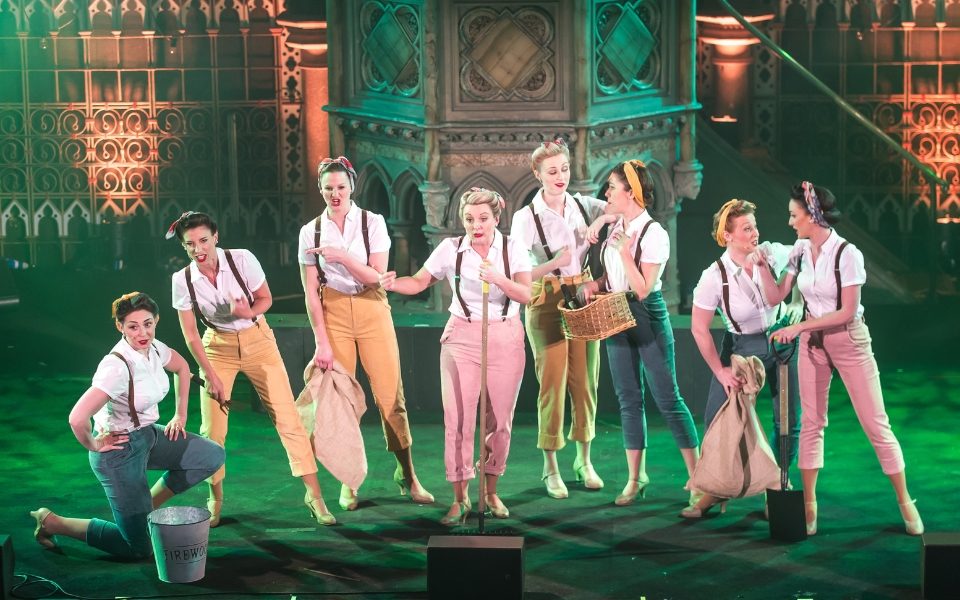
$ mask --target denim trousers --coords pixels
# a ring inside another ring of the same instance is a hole
[[[778,362],[765,333],[738,335],[727,332],[724,336],[720,353],[721,363],[725,366],[730,366],[730,355],[755,356],[762,361],[765,371],[766,383],[771,393],[772,415],[773,426],[768,439],[779,464],[780,406],[779,397],[780,387]],[[794,352],[788,363],[788,381],[786,382],[788,395],[788,465],[793,463],[797,456],[799,443],[800,425],[800,407],[798,375],[798,353]],[[709,427],[720,408],[727,399],[727,393],[714,375],[711,379],[705,411],[705,429]]]
[[[164,470],[162,478],[169,489],[178,494],[211,476],[224,463],[224,449],[215,443],[189,432],[186,439],[169,440],[159,425],[151,425],[129,433],[129,440],[121,449],[104,452],[89,452],[89,461],[92,469],[103,487],[113,514],[114,522],[93,518],[88,525],[86,540],[88,545],[120,557],[143,558],[151,556],[152,552],[146,517],[152,510],[150,487],[147,478],[147,470]]]
[[[666,420],[678,447],[682,449],[699,447],[699,441],[692,415],[680,394],[676,379],[674,334],[662,295],[660,291],[651,293],[642,301],[630,298],[629,305],[637,325],[606,339],[606,349],[615,391],[619,402],[625,449],[644,449],[647,445],[647,428],[644,403],[644,378],[649,386],[657,407]]]

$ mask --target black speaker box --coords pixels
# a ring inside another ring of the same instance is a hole
[[[14,598],[11,594],[11,589],[14,583],[14,556],[12,540],[8,534],[0,535],[0,562],[2,562],[2,570],[0,570],[0,590],[2,590],[2,599],[7,600]]]
[[[428,598],[435,600],[448,600],[454,598],[461,600],[484,599],[511,600],[523,598],[524,580],[523,561],[524,541],[522,537],[493,535],[489,536],[466,535],[462,536],[431,536],[428,541],[427,556],[427,576]]]
[[[921,589],[922,597],[927,600],[952,599],[960,597],[960,532],[925,533],[922,537],[921,570]]]

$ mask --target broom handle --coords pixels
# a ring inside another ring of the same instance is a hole
[[[779,390],[779,406],[780,410],[779,429],[779,449],[781,470],[781,490],[786,490],[788,483],[789,454],[788,449],[789,421],[788,402],[789,368],[787,362],[778,362],[778,368]]]
[[[486,506],[485,502],[486,490],[485,465],[487,461],[487,447],[485,442],[486,434],[487,392],[487,367],[488,333],[488,313],[489,283],[483,280],[482,288],[481,352],[480,369],[480,404],[479,417],[480,425],[478,429],[480,433],[479,440],[480,446],[479,493],[480,497],[478,502],[479,518],[479,531],[483,535]]]

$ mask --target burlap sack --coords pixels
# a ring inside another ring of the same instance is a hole
[[[730,395],[721,407],[704,436],[701,448],[702,455],[690,481],[690,487],[720,498],[738,498],[760,494],[768,488],[778,487],[780,471],[755,412],[756,396],[764,384],[765,372],[761,361],[754,356],[745,358],[738,355],[731,355],[731,366],[735,374],[745,382],[738,391]]]

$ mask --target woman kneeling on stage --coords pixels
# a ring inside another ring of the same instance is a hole
[[[80,398],[70,413],[69,423],[77,439],[89,452],[89,464],[103,487],[114,516],[114,522],[97,519],[63,517],[44,507],[30,513],[36,520],[35,539],[48,550],[58,546],[54,536],[58,534],[83,541],[91,546],[120,557],[144,558],[152,555],[147,523],[148,514],[175,495],[183,492],[212,475],[224,463],[224,449],[214,443],[185,430],[190,380],[189,366],[180,354],[154,338],[159,311],[156,303],[146,294],[132,292],[113,302],[113,318],[122,338],[100,362],[90,387]],[[177,406],[173,417],[164,427],[156,424],[159,418],[158,403],[166,396],[170,386],[166,370],[177,374]],[[151,489],[147,481],[147,469],[166,471]]]

